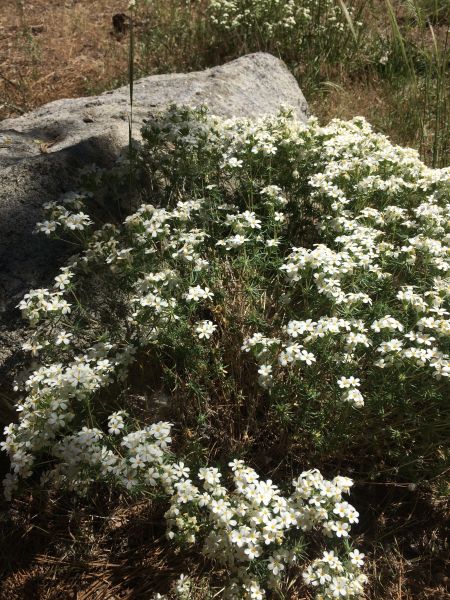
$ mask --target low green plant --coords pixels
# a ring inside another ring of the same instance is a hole
[[[92,194],[112,199],[107,190],[128,190],[129,163],[126,158],[111,172],[92,171],[92,192],[69,193],[45,206],[47,218],[36,226],[39,233],[70,237],[80,248],[48,289],[31,290],[19,305],[32,328],[24,349],[34,357],[29,371],[18,378],[19,422],[6,427],[3,446],[11,458],[11,472],[4,481],[7,497],[27,483],[85,492],[99,480],[168,503],[169,538],[185,543],[203,543],[204,554],[224,567],[230,598],[262,598],[266,587],[283,590],[296,547],[300,544],[304,579],[326,598],[360,595],[364,578],[357,572],[362,557],[345,546],[334,549],[308,564],[303,555],[304,531],[310,531],[315,544],[323,532],[338,542],[348,537],[349,524],[357,521],[357,512],[340,498],[352,482],[345,476],[326,480],[313,469],[318,465],[328,473],[343,469],[361,482],[370,479],[407,485],[440,481],[447,468],[446,441],[450,418],[448,403],[449,339],[450,169],[430,169],[421,162],[416,151],[393,146],[385,136],[374,133],[362,117],[321,127],[315,118],[301,123],[288,108],[272,118],[225,120],[209,115],[206,109],[174,108],[149,120],[142,131],[143,143],[133,158],[137,203],[123,220],[121,213],[130,201],[126,191],[105,225],[96,216]],[[146,397],[168,397],[167,412],[177,424],[176,447],[170,451],[171,423],[156,422],[132,400],[134,389],[145,390]],[[260,481],[249,462],[273,475],[276,462],[279,484]],[[222,486],[222,467],[233,458],[234,486]],[[293,495],[286,497],[284,478],[303,470]],[[269,522],[276,536],[268,541]]]

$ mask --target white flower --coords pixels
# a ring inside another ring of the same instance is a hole
[[[49,235],[56,230],[58,223],[54,221],[44,221],[36,224],[36,231],[44,233],[47,235]]]
[[[271,377],[273,368],[271,365],[261,365],[258,370],[258,372],[262,378],[267,378]]]
[[[349,533],[349,524],[345,522],[339,521],[332,523],[331,528],[335,533],[338,538],[343,537],[348,537]]]
[[[364,556],[366,556],[357,549],[355,549],[349,553],[349,556],[351,560],[352,564],[353,564],[359,567],[362,567],[364,563]]]
[[[211,299],[214,295],[212,291],[208,287],[202,288],[198,285],[194,287],[190,287],[188,291],[185,296],[186,300],[191,301],[198,301],[202,299]]]
[[[272,556],[269,559],[268,565],[268,569],[276,576],[280,575],[285,568],[284,564],[283,563]]]
[[[190,471],[189,467],[186,466],[183,461],[178,462],[180,463],[175,463],[172,465],[173,473],[176,478],[181,479],[189,477],[189,473]]]
[[[242,167],[243,163],[243,161],[234,157],[230,157],[227,162],[230,167],[234,168],[238,168]]]
[[[178,595],[182,598],[188,598],[187,594],[189,594],[191,589],[191,581],[188,576],[182,574],[179,578],[175,584],[175,590]]]
[[[115,435],[119,435],[124,427],[123,414],[125,413],[120,412],[116,412],[109,416],[108,421],[108,429],[109,433]]]
[[[352,404],[357,407],[361,407],[364,406],[364,399],[361,393],[358,389],[350,388],[351,389],[347,389],[344,395],[344,400]]]
[[[359,379],[352,376],[350,377],[341,377],[337,382],[339,387],[343,389],[348,389],[354,387],[359,387],[360,385],[360,379]]]
[[[199,323],[195,330],[197,332],[199,339],[209,339],[217,328],[217,325],[213,324],[210,320],[204,320]]]
[[[73,336],[73,334],[65,331],[61,331],[57,336],[55,342],[56,345],[69,345],[70,341]]]
[[[330,583],[329,588],[332,593],[332,596],[336,598],[345,597],[349,595],[349,588],[347,580],[345,577],[334,577]]]

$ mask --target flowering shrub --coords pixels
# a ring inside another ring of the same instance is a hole
[[[248,274],[253,269],[248,285],[258,286],[268,296],[264,306],[254,306],[256,313],[246,321],[242,350],[256,357],[258,376],[272,411],[285,431],[288,426],[293,439],[324,450],[327,455],[370,447],[369,455],[380,456],[387,469],[414,481],[440,473],[447,463],[442,425],[450,415],[447,402],[449,367],[448,274],[449,264],[449,169],[431,170],[419,161],[416,151],[393,146],[385,136],[375,134],[364,120],[358,117],[349,122],[335,121],[321,128],[313,118],[305,126],[286,114],[256,124],[240,120],[225,122],[199,114],[193,123],[186,113],[178,112],[162,125],[149,126],[144,134],[149,150],[157,153],[157,160],[146,165],[154,171],[154,178],[209,196],[211,221],[217,206],[227,214],[218,217],[227,227],[224,234],[215,228],[215,247],[222,253],[218,268],[229,261]],[[367,438],[367,425],[376,433],[372,446]],[[249,321],[262,323],[263,329],[255,332]],[[170,171],[183,175],[177,182]]]
[[[310,52],[314,48],[312,55],[317,56],[326,53],[326,48],[333,48],[333,54],[338,53],[342,56],[351,45],[352,39],[347,19],[351,19],[353,15],[352,7],[348,7],[348,17],[344,12],[341,4],[336,0],[211,0],[208,6],[208,11],[212,26],[216,29],[218,37],[234,35],[240,43],[245,45],[246,49],[258,49],[277,50],[298,60],[298,52]],[[353,25],[355,33],[362,27],[362,23],[355,20]]]
[[[229,465],[234,473],[234,491],[230,492],[221,484],[222,475],[216,467],[200,468],[197,477],[202,483],[200,489],[188,479],[176,483],[170,509],[167,513],[170,537],[187,539],[191,543],[204,531],[206,535],[203,548],[204,555],[225,566],[232,577],[223,597],[236,599],[265,597],[264,588],[282,591],[285,573],[299,561],[303,540],[298,531],[307,532],[318,526],[326,535],[340,539],[346,539],[351,523],[358,522],[358,512],[341,498],[342,492],[348,491],[353,482],[344,476],[326,482],[318,471],[303,472],[293,483],[294,491],[290,497],[282,496],[279,489],[271,480],[261,481],[254,470],[245,466],[243,461],[235,460]],[[361,595],[366,578],[358,569],[363,563],[363,556],[356,549],[341,560],[333,550],[324,552],[323,557],[312,563],[304,574],[305,581],[320,590],[319,597],[332,598],[340,595],[350,597]],[[263,582],[260,572],[266,573]]]
[[[21,482],[39,474],[43,483],[81,492],[100,479],[137,493],[149,490],[168,501],[168,536],[181,543],[202,543],[202,552],[228,572],[227,595],[232,598],[263,598],[266,589],[283,589],[286,575],[302,560],[307,535],[329,537],[332,547],[306,567],[303,578],[324,598],[360,596],[364,577],[359,571],[363,555],[343,544],[359,515],[342,497],[352,483],[346,476],[327,480],[314,469],[301,473],[290,496],[239,460],[233,460],[231,485],[218,467],[200,467],[171,451],[171,424],[164,421],[148,425],[135,415],[124,399],[133,381],[129,372],[139,353],[153,351],[163,384],[174,396],[176,386],[163,378],[176,369],[213,414],[215,385],[243,399],[235,417],[256,402],[265,412],[259,423],[266,445],[283,437],[292,448],[302,448],[302,462],[327,464],[343,458],[362,477],[382,476],[382,464],[394,473],[417,480],[445,470],[445,421],[448,417],[449,331],[448,317],[450,216],[449,201],[450,169],[431,170],[420,162],[415,151],[394,147],[360,118],[320,127],[315,119],[302,124],[287,110],[255,122],[242,119],[224,120],[208,115],[207,110],[175,108],[147,122],[135,166],[143,200],[122,222],[99,224],[91,209],[90,193],[68,195],[46,206],[47,216],[36,228],[48,236],[65,232],[78,242],[81,250],[57,276],[51,288],[30,291],[19,305],[30,324],[30,338],[23,346],[35,360],[30,371],[18,379],[17,388],[25,394],[18,405],[19,421],[6,427],[3,447],[11,457],[11,472],[3,483],[8,498]],[[186,392],[182,417],[189,422],[193,411]],[[112,173],[93,173],[106,189]],[[122,177],[128,165],[120,163],[114,176]]]
[[[341,10],[333,0],[328,0],[321,5],[315,0],[290,0],[286,1],[276,0],[211,0],[209,8],[213,22],[227,30],[246,29],[248,33],[254,30],[264,31],[267,35],[283,34],[290,30],[306,26],[312,22],[318,11],[322,12],[323,16],[322,31],[328,27],[335,28],[341,31],[344,29],[344,17]]]
[[[212,0],[210,7],[213,22],[228,30],[238,29],[242,27],[251,28],[264,28],[269,34],[274,32],[274,28],[279,28],[283,30],[288,30],[301,24],[306,24],[311,18],[311,10],[305,3],[301,3],[291,0],[284,2],[277,0],[258,0],[254,1],[224,0]]]
[[[294,493],[286,498],[271,480],[261,481],[254,470],[245,466],[242,460],[234,460],[230,465],[234,473],[235,490],[230,492],[221,484],[222,475],[216,467],[201,467],[197,474],[198,486],[190,479],[190,468],[182,461],[177,462],[170,450],[172,423],[159,422],[139,430],[126,431],[126,412],[120,411],[110,415],[107,422],[110,438],[98,428],[85,427],[55,443],[53,453],[59,460],[57,467],[45,475],[46,482],[51,477],[54,481],[79,491],[92,481],[108,480],[133,491],[145,489],[164,494],[170,499],[170,507],[166,514],[168,522],[168,537],[182,544],[194,544],[198,538],[204,538],[203,554],[228,570],[228,580],[222,597],[237,599],[265,597],[265,589],[283,590],[285,572],[297,565],[305,544],[301,532],[317,530],[334,539],[333,550],[323,552],[323,557],[312,562],[303,574],[305,581],[321,591],[320,598],[331,598],[344,595],[350,598],[361,595],[366,578],[360,571],[364,556],[358,550],[348,551],[346,544],[341,544],[339,557],[335,548],[348,537],[351,524],[358,522],[358,512],[341,497],[348,491],[353,483],[348,477],[335,477],[332,482],[325,480],[318,471],[303,472],[293,483]],[[19,449],[13,455],[12,469],[23,477],[29,476],[32,461],[26,461],[27,454]],[[192,583],[182,576],[173,589],[177,597],[188,598]],[[13,477],[5,479],[5,492],[10,495]],[[58,425],[65,424],[62,417]],[[72,419],[66,415],[66,423]]]

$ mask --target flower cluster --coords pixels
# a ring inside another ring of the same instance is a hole
[[[266,388],[273,381],[274,367],[291,368],[297,365],[301,369],[313,366],[317,363],[317,356],[309,350],[316,345],[320,347],[326,347],[328,352],[332,346],[335,352],[334,357],[335,364],[342,364],[344,369],[356,361],[356,354],[370,347],[370,341],[366,334],[366,329],[363,321],[355,319],[350,320],[334,317],[323,317],[316,322],[310,319],[305,321],[291,320],[283,329],[283,335],[287,338],[286,342],[280,338],[266,338],[260,333],[254,334],[245,340],[242,349],[246,352],[252,352],[261,364],[259,369],[260,381]],[[364,406],[364,401],[359,388],[361,380],[352,376],[348,377],[342,376],[336,383],[339,388],[344,390],[343,399],[358,407]],[[276,362],[274,366],[266,361]]]
[[[48,219],[42,222],[37,223],[36,227],[36,231],[49,235],[54,234],[58,229],[67,230],[74,232],[81,232],[94,223],[87,214],[80,210],[86,200],[87,196],[73,192],[69,192],[60,197],[59,203],[55,202],[46,203],[43,208],[48,212]]]
[[[35,289],[26,294],[17,307],[21,309],[23,317],[28,319],[31,325],[36,325],[42,318],[57,317],[71,313],[71,305],[64,297],[63,291],[57,290],[53,291],[43,288],[41,289]]]
[[[210,339],[214,332],[217,328],[217,325],[213,324],[211,320],[205,320],[201,322],[198,325],[195,330],[197,332],[199,339],[206,339],[206,340]]]
[[[131,491],[147,489],[164,493],[169,499],[170,507],[166,514],[169,539],[191,544],[203,539],[203,553],[227,569],[228,582],[224,598],[262,598],[266,596],[265,589],[282,589],[285,573],[298,563],[296,548],[302,539],[301,533],[316,530],[338,540],[348,538],[351,524],[358,522],[358,512],[341,497],[348,491],[353,483],[349,478],[337,476],[331,481],[325,480],[317,470],[302,473],[293,483],[294,490],[290,497],[283,496],[280,489],[270,480],[262,481],[256,472],[238,459],[229,464],[234,472],[234,490],[229,492],[223,484],[221,471],[215,467],[201,467],[196,474],[197,484],[191,479],[190,468],[182,461],[177,461],[170,450],[172,423],[159,422],[138,430],[129,429],[124,410],[109,415],[108,422],[109,439],[99,428],[86,426],[56,442],[55,430],[64,426],[75,415],[59,420],[50,416],[50,424],[40,446],[53,439],[51,453],[60,460],[53,469],[45,474],[45,482],[53,481],[81,492],[92,479],[112,481]],[[346,594],[350,598],[360,594],[365,577],[360,571],[363,556],[356,550],[344,557],[345,546],[341,549],[342,563],[337,559],[336,575],[324,581],[324,591],[346,584]],[[13,471],[23,477],[29,476],[33,456],[15,444],[15,433],[10,426],[5,447],[11,452]],[[176,597],[189,597],[190,580],[182,577],[175,586]],[[6,492],[9,497],[17,481],[17,476],[10,476],[4,482]],[[265,582],[258,575],[258,565],[264,565],[268,575]],[[316,565],[315,561],[305,573],[305,578]],[[68,404],[62,401],[55,411]]]
[[[224,485],[222,473],[215,467],[200,468],[196,478],[199,483],[194,483],[187,469],[174,485],[175,492],[171,499],[171,506],[166,515],[169,525],[169,538],[194,543],[199,537],[203,539],[203,553],[226,568],[231,577],[223,597],[235,599],[260,599],[266,597],[266,589],[282,590],[285,575],[299,560],[298,549],[304,533],[314,530],[321,531],[337,542],[348,537],[351,524],[358,522],[358,512],[342,498],[342,494],[349,491],[352,481],[345,477],[336,477],[331,481],[326,481],[317,470],[304,472],[293,482],[294,492],[286,497],[271,480],[263,481],[255,471],[238,459],[229,464],[233,472],[233,488],[230,492]],[[345,590],[345,595],[349,598],[361,595],[366,578],[360,571],[363,555],[357,550],[340,560],[332,550],[324,554],[336,557],[329,575],[320,581],[319,590],[331,599],[335,589]],[[319,572],[317,560],[305,571],[305,578],[309,577],[313,585],[318,585],[319,581],[310,574]],[[257,574],[262,565],[267,574],[265,583]]]
[[[212,22],[218,27],[226,31],[241,31],[246,37],[256,33],[277,39],[291,32],[298,32],[302,34],[302,28],[313,28],[315,35],[319,35],[327,30],[343,32],[345,28],[345,17],[339,6],[331,0],[327,0],[321,4],[317,0],[210,0],[209,9]]]
[[[37,457],[45,453],[49,457],[53,457],[55,461],[53,465],[46,473],[46,478],[59,477],[63,471],[70,472],[85,452],[90,453],[86,448],[92,441],[96,441],[101,432],[85,427],[73,437],[70,429],[77,420],[78,407],[89,400],[94,393],[109,383],[114,372],[128,364],[132,355],[132,348],[115,352],[111,344],[98,343],[85,354],[78,356],[66,366],[61,363],[55,363],[37,368],[24,383],[24,389],[28,394],[25,399],[16,406],[20,416],[20,423],[8,425],[5,429],[5,440],[0,445],[10,455],[12,475],[4,480],[6,497],[10,498],[12,492],[17,486],[19,478],[27,478],[31,476]],[[69,479],[68,484],[70,488],[75,483]],[[62,463],[57,461],[63,457]]]

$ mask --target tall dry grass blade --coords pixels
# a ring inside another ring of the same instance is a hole
[[[352,34],[352,36],[356,44],[358,41],[358,37],[352,18],[348,9],[346,5],[343,0],[339,0],[339,3],[343,12],[345,18]]]
[[[405,41],[400,28],[393,4],[392,4],[391,0],[385,0],[393,37],[393,40],[400,50],[401,55],[403,59],[406,69],[415,84],[417,84],[417,77],[416,73],[406,49]]]

